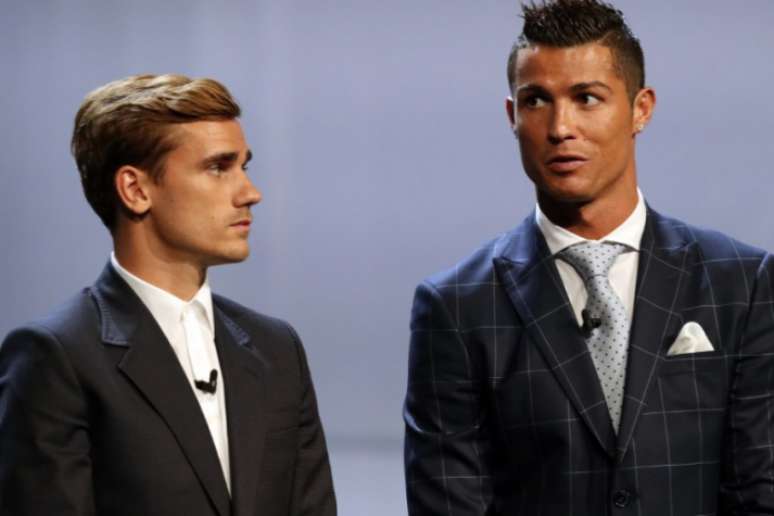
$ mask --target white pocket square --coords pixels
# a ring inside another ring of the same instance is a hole
[[[702,327],[696,322],[690,321],[685,324],[680,331],[676,339],[667,352],[667,356],[713,351],[714,349]]]

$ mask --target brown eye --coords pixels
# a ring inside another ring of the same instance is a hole
[[[579,99],[584,105],[589,106],[597,105],[601,102],[600,98],[592,94],[588,93],[583,93],[579,95]]]
[[[207,167],[207,171],[211,174],[217,176],[223,174],[226,170],[223,165],[224,164],[218,163],[213,163]]]
[[[537,95],[533,95],[525,98],[523,102],[524,105],[531,108],[535,108],[543,106],[545,104],[545,100]]]

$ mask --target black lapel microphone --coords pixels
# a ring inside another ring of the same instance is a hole
[[[216,392],[217,384],[217,378],[218,374],[216,369],[211,369],[209,381],[197,380],[194,381],[195,387],[200,390],[206,393],[213,394]]]
[[[603,323],[601,318],[592,316],[588,309],[583,309],[581,313],[583,323],[581,329],[585,336],[588,337],[594,329],[598,328]]]

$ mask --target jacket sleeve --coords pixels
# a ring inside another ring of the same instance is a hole
[[[730,391],[724,445],[723,475],[720,496],[724,516],[774,515],[774,260],[767,254],[758,270],[750,302],[743,339],[736,354],[736,366]]]
[[[86,400],[71,364],[61,344],[54,334],[42,327],[34,326],[13,331],[0,346],[0,514],[7,516],[90,516],[95,514]]]
[[[328,455],[322,424],[319,417],[315,393],[305,353],[299,337],[292,328],[288,326],[297,348],[303,392],[300,410],[299,435],[299,444],[293,481],[293,488],[290,515],[295,516],[336,516],[337,510]]]
[[[435,286],[426,282],[417,287],[412,311],[407,394],[404,409],[406,435],[404,452],[408,509],[411,516],[473,516],[494,515],[490,466],[490,442],[482,400],[482,393],[486,383],[475,370],[465,339]]]

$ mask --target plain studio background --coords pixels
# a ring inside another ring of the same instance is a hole
[[[401,402],[405,391],[409,312],[414,287],[424,276],[449,266],[489,238],[517,224],[533,208],[533,189],[521,170],[520,158],[504,112],[506,56],[521,27],[516,1],[409,0],[273,1],[142,0],[130,2],[109,1],[1,0],[0,35],[2,90],[0,97],[0,235],[2,242],[0,333],[44,313],[96,279],[110,252],[109,236],[83,198],[69,147],[73,116],[84,95],[99,84],[132,74],[173,72],[217,78],[229,87],[244,108],[243,127],[255,154],[250,172],[265,198],[254,210],[251,257],[244,263],[211,270],[213,289],[256,309],[291,321],[305,341],[328,437],[341,515],[404,515]],[[774,249],[774,172],[772,166],[774,3],[770,0],[617,1],[645,49],[648,83],[657,89],[658,104],[653,122],[638,139],[640,185],[652,207],[694,223],[717,228],[763,248]]]

